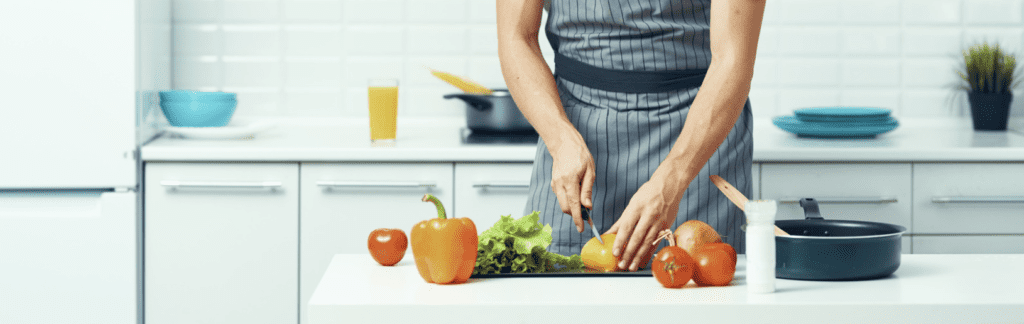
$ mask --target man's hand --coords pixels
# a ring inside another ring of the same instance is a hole
[[[656,172],[649,181],[642,185],[634,195],[618,220],[606,233],[617,233],[613,248],[613,254],[620,258],[619,268],[635,271],[642,266],[641,262],[654,252],[655,246],[652,245],[660,231],[671,228],[676,218],[680,201],[686,189],[687,184],[672,180],[676,178],[662,175]]]
[[[579,233],[582,232],[584,227],[581,210],[581,204],[592,209],[592,193],[595,176],[595,165],[591,154],[579,133],[574,130],[566,134],[556,147],[548,147],[553,159],[551,187],[556,196],[561,209],[565,213],[571,215]]]

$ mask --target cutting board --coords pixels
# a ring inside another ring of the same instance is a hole
[[[588,269],[584,269],[584,270],[572,272],[555,272],[533,273],[513,273],[472,275],[471,278],[519,278],[542,277],[645,277],[649,277],[653,276],[650,269],[639,270],[634,272],[625,271],[615,272],[606,272]]]

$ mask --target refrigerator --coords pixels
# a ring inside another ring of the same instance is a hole
[[[142,315],[142,224],[138,147],[155,134],[159,116],[156,90],[170,88],[170,0],[43,0],[35,1],[0,1],[0,323],[93,323],[120,324],[139,323]]]

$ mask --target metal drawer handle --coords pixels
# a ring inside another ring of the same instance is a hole
[[[283,183],[279,181],[236,182],[197,181],[164,180],[159,183],[170,190],[193,189],[224,189],[247,190],[268,190],[273,191],[283,188]]]
[[[438,186],[435,181],[421,181],[417,182],[413,181],[401,182],[390,182],[368,181],[316,181],[317,186],[327,189],[336,188],[365,188],[369,187],[378,188],[403,189],[430,188]]]
[[[934,203],[1024,203],[1024,196],[935,196],[930,200]]]
[[[529,183],[515,182],[479,182],[473,184],[472,187],[482,189],[484,190],[489,189],[514,189],[529,190]]]
[[[833,198],[814,198],[818,203],[835,204],[874,204],[893,203],[897,203],[898,199],[895,197],[835,197]],[[800,198],[787,198],[783,199],[779,199],[779,203],[794,204],[799,203]]]

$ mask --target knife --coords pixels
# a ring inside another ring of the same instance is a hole
[[[590,225],[593,235],[597,238],[599,242],[603,245],[604,243],[592,220],[591,213],[590,209],[583,206],[581,206],[582,218],[585,221],[589,221]]]

